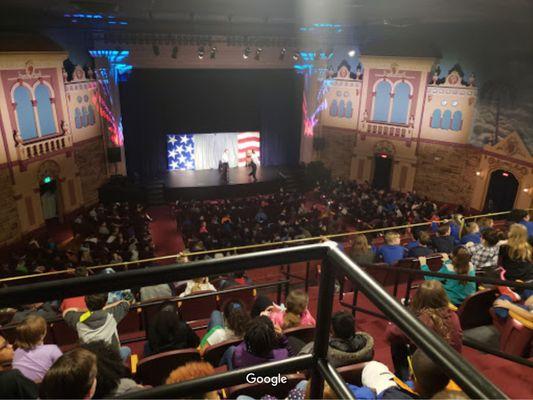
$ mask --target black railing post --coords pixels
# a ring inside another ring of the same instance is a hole
[[[329,329],[331,320],[333,305],[333,300],[335,288],[335,269],[331,262],[326,258],[323,263],[320,275],[317,314],[317,322],[314,346],[313,355],[314,353],[314,365],[311,374],[311,383],[310,398],[318,399],[323,397],[324,380],[319,368],[318,361],[322,360],[326,361],[327,357],[329,342]]]

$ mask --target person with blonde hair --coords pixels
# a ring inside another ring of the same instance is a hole
[[[370,245],[369,244],[366,235],[362,234],[358,234],[354,237],[351,250],[349,256],[356,264],[361,265],[371,264],[374,262],[375,256]]]
[[[528,241],[528,232],[526,227],[521,224],[512,224],[509,230],[507,243],[500,246],[500,264],[505,270],[505,278],[509,280],[517,280],[528,281],[533,279],[533,250]]]
[[[400,233],[393,231],[388,231],[385,235],[385,244],[380,247],[377,251],[377,256],[384,262],[390,265],[403,258],[407,255],[407,249],[400,245]]]
[[[465,232],[461,238],[460,243],[461,245],[465,245],[470,242],[474,243],[475,244],[479,244],[481,241],[481,235],[479,225],[475,222],[469,222],[465,227],[464,232],[465,230]]]
[[[183,297],[188,296],[196,292],[205,291],[216,291],[216,289],[209,281],[209,277],[198,277],[188,281],[185,290],[178,297]]]
[[[57,345],[43,343],[47,332],[47,323],[45,319],[38,315],[32,314],[25,318],[23,322],[16,327],[16,339],[15,344],[17,348],[14,353],[13,363],[13,367],[19,370],[25,376],[29,379],[37,383],[41,382],[46,373],[56,360],[62,356],[62,352]]]

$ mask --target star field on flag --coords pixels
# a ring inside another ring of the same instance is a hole
[[[167,134],[168,170],[194,170],[195,166],[194,145],[193,134]]]

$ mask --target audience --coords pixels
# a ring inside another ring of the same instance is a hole
[[[476,274],[493,274],[498,265],[499,245],[499,238],[498,231],[490,227],[488,227],[481,232],[481,241],[479,244],[467,243],[467,248],[471,255],[471,261],[476,271]]]
[[[465,227],[465,233],[461,238],[460,243],[461,245],[465,245],[470,242],[474,243],[475,244],[479,244],[481,240],[481,235],[480,231],[479,226],[476,222],[469,222]]]
[[[512,224],[508,233],[508,240],[500,246],[500,265],[505,269],[505,278],[509,280],[517,280],[528,281],[533,279],[533,250],[528,241],[528,232],[526,227],[521,224]]]
[[[61,350],[54,344],[44,344],[44,339],[47,332],[47,323],[45,319],[38,315],[29,315],[23,322],[16,327],[16,339],[15,344],[17,348],[14,353],[13,364],[13,368],[17,369],[26,377],[39,384],[48,370],[51,366],[62,354]]]
[[[516,209],[511,212],[509,219],[511,221],[522,225],[526,228],[528,237],[533,237],[533,222],[531,221],[530,220],[530,216],[528,211],[519,209]]]
[[[251,319],[245,308],[244,304],[239,300],[233,300],[226,302],[223,308],[223,313],[217,310],[213,311],[207,328],[207,332],[202,340],[201,348],[203,348],[221,343],[225,341],[241,339],[243,338]]]
[[[273,306],[270,310],[265,312],[275,325],[283,329],[287,329],[302,326],[314,326],[316,322],[307,307],[308,307],[309,297],[303,290],[298,289],[290,291],[286,299],[286,307],[285,309]]]
[[[17,369],[11,369],[11,365],[13,360],[14,355],[13,348],[4,337],[0,336],[0,398],[5,399],[38,399],[38,386],[31,380],[27,378]]]
[[[402,259],[406,256],[407,252],[406,248],[400,245],[400,237],[399,233],[392,231],[388,231],[385,235],[385,245],[383,245],[377,249],[376,255],[379,259],[388,264],[391,265],[398,261]]]
[[[418,240],[415,245],[410,248],[408,252],[408,256],[417,258],[422,256],[426,257],[434,253],[432,246],[431,236],[428,232],[424,231],[420,231],[418,234]]]
[[[450,254],[452,253],[455,246],[455,241],[453,236],[451,236],[451,225],[447,223],[444,223],[437,228],[436,236],[432,236],[432,247],[437,251],[435,252]]]
[[[171,372],[165,383],[168,384],[174,384],[209,376],[215,374],[215,369],[208,362],[190,362],[180,367]],[[208,399],[219,399],[220,397],[217,391],[213,391],[205,393],[197,393],[191,394],[191,398]]]
[[[350,258],[358,265],[362,266],[373,263],[375,259],[375,255],[371,247],[368,243],[367,237],[363,234],[359,234],[354,237],[350,254]]]
[[[183,297],[188,296],[196,292],[211,291],[216,291],[216,289],[209,281],[209,277],[200,277],[187,281],[185,290],[178,297]]]

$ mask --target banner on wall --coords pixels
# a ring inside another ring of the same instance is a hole
[[[214,169],[218,168],[224,150],[227,149],[229,154],[229,164],[230,168],[237,167],[245,167],[247,160],[247,154],[253,150],[260,158],[260,132],[237,132],[233,133],[171,134],[167,134],[167,166],[168,170],[195,170]]]

